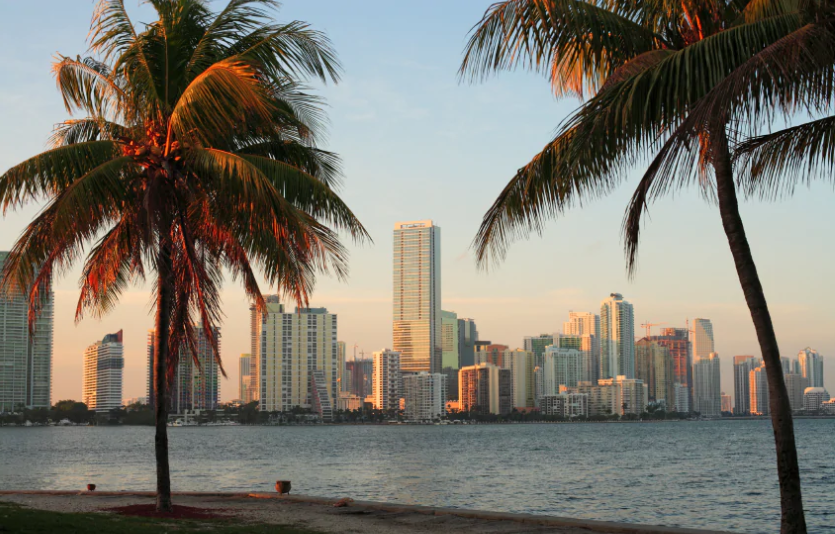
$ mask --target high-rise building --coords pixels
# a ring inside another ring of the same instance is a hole
[[[480,343],[476,344],[475,360],[475,364],[488,363],[495,365],[501,368],[510,368],[505,363],[505,358],[511,351],[507,345],[497,344],[491,344],[487,341],[486,344]]]
[[[630,414],[639,415],[645,410],[648,403],[648,389],[641,379],[630,379],[621,375],[610,379],[601,379],[596,385],[589,382],[582,382],[575,388],[568,388],[568,392],[582,393],[588,395],[588,410],[590,416],[605,415],[623,415]]]
[[[694,365],[694,388],[693,392],[694,402],[693,411],[699,412],[703,417],[721,417],[721,408],[720,359],[717,353],[711,352],[706,357],[696,358]]]
[[[458,343],[459,367],[470,366],[474,365],[475,361],[475,344],[478,339],[478,331],[474,320],[469,318],[458,318]]]
[[[730,413],[733,411],[732,400],[732,396],[725,394],[723,391],[721,394],[721,411],[724,413]]]
[[[250,397],[249,389],[251,381],[250,371],[251,367],[251,354],[241,354],[239,358],[239,398],[245,403],[251,402]]]
[[[574,348],[558,347],[553,345],[548,347],[546,354],[546,368],[553,366],[553,385],[559,393],[560,386],[571,387],[577,386],[579,382],[589,382],[588,363],[590,356],[589,352],[578,350]],[[547,384],[551,377],[546,377],[545,380]],[[552,388],[548,387],[548,393],[551,393]]]
[[[439,373],[430,374],[425,372],[414,374],[407,374],[403,376],[404,417],[408,421],[428,422],[442,418],[446,413],[447,388],[446,375]]]
[[[363,399],[373,394],[373,359],[360,359],[358,360],[351,360],[346,362],[346,370],[345,375],[349,385],[348,392]]]
[[[822,387],[808,387],[804,393],[803,410],[809,412],[816,412],[821,411],[822,405],[830,400],[830,394]]]
[[[511,371],[511,387],[512,407],[519,408],[533,408],[536,406],[535,401],[535,378],[534,371],[535,367],[534,353],[525,350],[517,349],[513,351],[508,351],[504,358],[505,367]]]
[[[824,387],[823,376],[823,361],[822,357],[817,351],[807,347],[799,352],[798,357],[798,361],[800,368],[800,373],[809,380],[810,387]]]
[[[468,412],[489,413],[503,415],[510,413],[512,408],[511,389],[511,371],[507,369],[502,369],[490,363],[481,363],[473,366],[463,367],[459,372],[459,404],[461,411]]]
[[[219,367],[218,361],[220,356],[216,357],[215,352],[203,326],[198,324],[194,329],[196,354],[184,344],[177,355],[178,360],[173,377],[168,378],[168,413],[182,414],[197,410],[216,410],[220,398]],[[147,342],[147,396],[151,407],[155,407],[154,380],[154,368],[155,330],[151,329],[148,333]],[[215,328],[213,335],[219,347],[221,334],[219,328]]]
[[[582,353],[584,369],[583,373],[584,379],[595,383],[599,378],[599,357],[595,356],[595,352],[599,352],[598,344],[595,340],[595,336],[590,334],[560,334],[555,336],[555,346],[564,349],[573,349]]]
[[[635,361],[634,352],[635,346],[634,323],[634,310],[632,304],[623,299],[622,295],[618,293],[613,293],[601,303],[600,326],[601,366],[600,378],[610,379],[622,375],[628,378],[633,378]]]
[[[569,321],[563,323],[563,334],[566,336],[579,336],[588,340],[588,348],[579,350],[590,350],[590,361],[589,378],[594,384],[600,378],[601,364],[601,328],[600,316],[589,312],[577,312],[571,311],[569,314]]]
[[[635,357],[635,378],[643,380],[648,388],[649,402],[663,403],[666,410],[673,410],[675,406],[674,373],[674,365],[668,347],[646,337],[636,342]]]
[[[82,402],[87,405],[89,410],[97,412],[105,412],[122,407],[122,394],[124,359],[123,346],[123,332],[121,330],[114,334],[108,334],[101,340],[87,347],[84,354]]]
[[[690,389],[685,384],[675,383],[674,386],[674,392],[675,402],[673,410],[679,413],[690,413],[690,404],[689,400],[690,396]]]
[[[714,348],[714,336],[712,324],[709,319],[695,318],[693,326],[693,331],[691,331],[693,356],[694,361],[699,359],[708,357],[710,353],[715,352]]]
[[[781,362],[782,368],[784,375],[793,374],[803,374],[798,360],[785,357],[781,357]]]
[[[349,384],[346,375],[346,360],[347,346],[344,341],[337,341],[337,370],[338,392],[349,392]]]
[[[431,373],[440,372],[442,368],[442,333],[440,257],[441,253],[441,230],[429,220],[395,223],[394,230],[393,259],[393,349],[401,354],[401,365],[403,373],[427,371]]]
[[[761,364],[749,372],[749,395],[750,399],[748,404],[751,415],[765,415],[769,414],[769,396],[765,364]]]
[[[796,373],[784,374],[784,379],[792,411],[798,411],[803,409],[804,392],[809,387],[809,380],[800,374]]]
[[[442,310],[442,332],[441,336],[442,348],[442,368],[452,368],[457,371],[460,365],[458,347],[459,340],[458,331],[458,318],[456,313],[448,311]]]
[[[692,405],[692,392],[693,386],[691,345],[687,328],[662,328],[660,336],[650,336],[649,340],[653,341],[667,348],[670,354],[673,364],[673,379],[675,383],[680,384],[685,388],[688,398],[687,404],[688,408]]]
[[[284,306],[275,298],[267,301],[265,310],[260,311],[252,307],[255,347],[252,355],[257,361],[257,370],[259,386],[259,406],[262,411],[288,412],[296,407],[335,406],[338,395],[338,372],[337,315],[329,313],[326,308],[297,308],[293,313],[285,312]],[[317,377],[311,377],[314,370],[323,372]]]
[[[751,413],[751,409],[750,376],[750,372],[760,366],[762,362],[753,356],[749,355],[738,355],[733,357],[734,373],[734,397],[735,401],[734,410],[734,415],[747,415]]]
[[[51,408],[52,363],[53,341],[53,316],[54,296],[51,288],[44,288],[43,294],[45,298],[31,332],[28,325],[29,303],[27,296],[22,294],[0,298],[0,412],[17,410],[20,405],[32,408]],[[0,272],[9,253],[0,251]]]
[[[554,344],[554,335],[550,334],[541,334],[538,336],[525,336],[523,344],[524,350],[532,352],[537,366],[540,366],[543,360],[543,356],[547,347]]]
[[[375,408],[386,411],[399,409],[402,396],[402,364],[400,352],[384,349],[373,353],[373,395]]]

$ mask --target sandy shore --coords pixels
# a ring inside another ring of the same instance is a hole
[[[288,525],[326,533],[343,534],[375,534],[379,533],[416,534],[447,532],[503,534],[544,533],[587,534],[591,532],[614,533],[703,534],[711,531],[582,520],[537,515],[513,514],[353,501],[348,507],[333,507],[334,500],[300,496],[279,496],[275,494],[209,494],[183,493],[174,496],[175,504],[216,510],[220,513],[256,523]],[[100,512],[108,508],[153,503],[153,496],[149,493],[122,492],[118,493],[97,492],[93,493],[53,492],[16,492],[2,491],[0,501],[12,502],[39,509],[61,512]]]

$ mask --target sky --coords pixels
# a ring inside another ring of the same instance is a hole
[[[732,392],[732,355],[760,353],[716,207],[704,201],[696,189],[684,190],[651,206],[642,237],[637,275],[630,281],[625,270],[620,229],[624,210],[643,168],[637,167],[614,192],[549,222],[542,234],[513,244],[506,260],[486,271],[477,267],[470,246],[484,213],[513,174],[550,140],[557,126],[578,106],[578,100],[555,100],[545,77],[525,71],[505,72],[478,84],[460,83],[456,75],[468,32],[493,0],[397,2],[378,0],[286,0],[275,18],[280,21],[303,20],[330,36],[345,70],[339,85],[309,84],[327,100],[330,125],[324,147],[342,155],[345,177],[339,192],[372,235],[373,243],[349,244],[351,273],[347,282],[321,276],[310,302],[339,315],[339,338],[366,355],[391,345],[392,283],[392,230],[396,221],[431,219],[442,228],[442,308],[476,320],[481,338],[519,348],[525,335],[559,332],[570,310],[599,312],[601,300],[617,291],[635,306],[636,336],[644,335],[641,322],[683,327],[687,318],[710,318],[714,326],[716,351],[721,355],[723,391]],[[783,356],[793,357],[808,345],[825,355],[825,385],[835,389],[835,284],[832,278],[835,193],[831,184],[818,182],[781,202],[745,201],[740,208],[767,297]],[[84,56],[93,0],[44,0],[40,2],[6,2],[0,8],[0,73],[0,172],[42,151],[54,124],[68,118],[50,71],[55,54]],[[153,323],[149,286],[138,284],[125,293],[118,308],[102,320],[90,318],[74,323],[80,266],[55,281],[53,400],[81,397],[83,350],[109,332],[125,330],[124,398],[143,396],[146,389],[146,333]],[[249,350],[249,305],[239,284],[227,279],[223,292],[222,357],[228,377],[220,386],[223,400],[238,398],[237,356]],[[41,206],[31,205],[0,219],[0,250],[8,250]],[[151,21],[153,16],[147,4],[125,0],[135,22]]]

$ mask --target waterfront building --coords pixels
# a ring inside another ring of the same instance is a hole
[[[690,389],[684,384],[676,383],[674,386],[674,394],[675,402],[673,410],[679,413],[690,413]]]
[[[568,388],[569,392],[583,393],[588,395],[588,410],[590,416],[615,414],[620,415],[632,414],[639,415],[645,410],[648,403],[648,388],[641,379],[631,379],[621,375],[614,378],[606,379],[600,379],[596,385],[586,382],[582,382],[575,388]]]
[[[348,411],[361,410],[363,407],[363,398],[347,392],[340,392],[337,401],[337,409],[343,411]]]
[[[722,413],[732,413],[733,409],[732,403],[732,399],[731,395],[728,395],[723,392],[721,394],[721,409]]]
[[[251,354],[241,354],[239,358],[239,398],[245,403],[251,402],[249,390],[251,382],[250,370],[251,370]]]
[[[721,384],[720,361],[718,353],[712,352],[704,357],[696,357],[693,374],[694,382],[694,388],[693,392],[694,402],[693,411],[698,412],[705,417],[721,417]]]
[[[595,340],[595,336],[590,334],[560,334],[555,337],[555,345],[564,349],[573,349],[578,351],[582,354],[583,364],[583,370],[582,377],[578,380],[586,380],[595,383],[599,378],[599,345]]]
[[[270,412],[288,412],[297,407],[310,408],[334,406],[338,395],[338,360],[337,315],[328,312],[327,308],[296,308],[295,312],[288,312],[278,299],[268,297],[265,310],[251,308],[255,344],[252,356],[257,362],[257,372],[259,387],[259,410]],[[314,378],[313,371],[322,371],[321,375]]]
[[[459,372],[459,405],[461,411],[468,412],[489,413],[503,415],[509,414],[512,408],[511,395],[511,371],[489,363],[480,363],[473,366],[463,367]]]
[[[574,348],[559,347],[551,345],[546,349],[546,367],[553,367],[553,386],[548,388],[548,394],[551,394],[554,390],[559,391],[560,386],[571,387],[577,386],[579,382],[590,382],[588,370],[588,362],[591,354],[587,351],[581,351]],[[545,379],[550,380],[550,377]]]
[[[329,381],[325,373],[322,369],[314,368],[309,373],[309,379],[310,403],[312,411],[318,414],[323,422],[329,422],[333,421],[334,409],[336,396],[339,391],[332,392],[330,388],[332,385]]]
[[[750,355],[738,355],[733,357],[734,375],[734,401],[735,399],[734,412],[735,415],[747,415],[751,413],[750,373],[762,364],[762,361]]]
[[[510,368],[505,362],[505,358],[511,351],[507,345],[497,344],[493,344],[489,342],[478,342],[475,347],[475,364],[488,363],[503,368]]]
[[[440,228],[434,225],[431,220],[397,222],[394,227],[393,260],[393,350],[400,353],[403,373],[426,371],[432,373],[441,372],[442,366],[441,269],[440,271],[441,242]]]
[[[784,375],[784,379],[792,411],[798,411],[803,410],[804,392],[809,387],[809,380],[801,374],[795,373],[792,373]]]
[[[655,342],[664,347],[668,350],[673,364],[673,377],[674,383],[680,384],[685,388],[688,398],[687,404],[688,408],[692,405],[692,394],[693,386],[691,345],[687,328],[662,328],[660,336],[648,336],[649,340]]]
[[[601,364],[601,335],[600,316],[589,312],[579,312],[569,311],[569,321],[563,323],[563,336],[578,336],[583,338],[583,347],[578,347],[578,350],[588,350],[590,353],[589,364],[589,380],[595,383],[600,378]]]
[[[113,409],[119,409],[122,405],[123,373],[124,363],[123,330],[116,333],[107,335],[101,340],[87,347],[84,354],[83,373],[82,401],[90,411],[106,413]]]
[[[51,408],[54,296],[51,287],[44,287],[42,293],[45,299],[30,331],[28,321],[30,307],[27,295],[17,294],[0,298],[0,412],[15,412],[21,405],[31,408]],[[0,269],[1,271],[10,252],[0,251]],[[44,286],[52,285],[49,280]]]
[[[600,325],[601,365],[600,379],[610,379],[621,375],[630,378],[634,377],[635,356],[634,311],[632,304],[623,299],[622,295],[618,293],[613,293],[601,303]]]
[[[534,356],[535,363],[537,366],[541,365],[545,351],[547,347],[554,344],[555,336],[551,334],[541,334],[538,336],[525,336],[523,343],[524,350],[531,352]]]
[[[713,327],[710,319],[696,318],[693,324],[693,330],[691,333],[692,339],[693,357],[694,361],[705,358],[708,358],[711,353],[715,352]]]
[[[511,387],[512,407],[519,408],[533,408],[536,406],[535,399],[535,378],[534,374],[535,364],[534,354],[532,352],[520,349],[512,351],[507,351],[503,358],[505,365],[504,367],[511,371]]]
[[[543,415],[554,415],[569,419],[582,416],[586,418],[589,414],[588,399],[588,395],[583,393],[563,393],[552,395],[546,395],[540,398],[538,406],[540,411]]]
[[[828,415],[835,415],[835,398],[830,398],[830,400],[822,402],[820,406],[820,411]]]
[[[817,351],[807,347],[799,352],[798,357],[798,362],[800,369],[800,373],[809,380],[810,387],[824,387],[823,376],[823,358]]]
[[[388,349],[383,349],[373,353],[373,388],[374,408],[382,410],[398,410],[402,396],[402,370],[401,353]]]
[[[830,400],[830,394],[822,387],[807,387],[804,393],[803,410],[807,412],[816,412],[821,411],[822,405]]]
[[[344,341],[337,341],[337,376],[338,388],[337,386],[338,393],[349,391],[349,382],[346,376],[346,364],[347,346]]]
[[[769,414],[769,396],[765,364],[761,364],[749,372],[749,392],[750,398],[749,403],[750,415],[765,415]]]
[[[635,377],[644,381],[648,388],[649,402],[664,403],[665,410],[673,410],[675,405],[674,372],[673,362],[668,348],[646,337],[636,342],[635,355]]]
[[[475,344],[478,340],[478,331],[474,320],[469,318],[458,318],[458,342],[459,368],[474,365],[475,361]]]
[[[445,374],[420,372],[416,374],[407,374],[403,376],[404,417],[407,421],[428,422],[440,419],[446,415],[447,389],[447,378]]]

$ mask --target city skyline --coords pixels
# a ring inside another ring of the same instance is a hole
[[[299,18],[327,31],[336,44],[347,71],[343,83],[321,89],[331,105],[331,130],[327,146],[343,157],[346,177],[343,195],[373,235],[374,246],[351,246],[351,273],[347,284],[323,276],[318,282],[310,306],[325,306],[340,317],[340,333],[350,347],[357,343],[366,353],[391,344],[391,225],[395,221],[430,217],[444,229],[443,272],[443,308],[476,320],[482,338],[522,348],[523,337],[559,331],[568,309],[597,312],[601,298],[617,290],[636,306],[636,318],[683,328],[687,317],[710,317],[717,332],[717,351],[722,357],[722,390],[732,391],[732,356],[760,353],[716,212],[694,194],[685,194],[652,207],[640,255],[640,268],[634,282],[627,279],[618,232],[633,180],[610,195],[547,225],[542,235],[513,245],[505,262],[487,272],[476,270],[469,247],[482,215],[517,167],[540,149],[544,138],[577,102],[569,100],[555,102],[541,76],[509,72],[483,86],[458,85],[455,75],[464,36],[491,0],[443,7],[444,20],[436,18],[442,4],[436,1],[414,6],[347,6],[325,0],[316,10],[296,0],[284,3],[282,18]],[[835,214],[826,209],[832,198],[831,188],[817,184],[780,203],[743,202],[742,208],[783,356],[793,357],[808,345],[824,356],[825,384],[835,383],[835,341],[829,332],[835,313],[827,303],[833,287],[825,267],[835,261],[835,252],[817,248],[835,222]],[[2,133],[1,170],[41,151],[53,124],[66,118],[49,69],[54,50],[81,54],[86,48],[82,28],[88,28],[90,11],[57,2],[49,8],[55,16],[39,23],[38,38],[19,61],[7,60],[7,77],[0,81],[0,111],[20,128]],[[55,345],[52,401],[81,397],[83,349],[105,332],[125,331],[125,397],[143,396],[145,389],[145,332],[153,327],[148,285],[129,288],[114,312],[100,321],[89,317],[77,325],[73,324],[79,270],[74,269],[55,284]],[[224,364],[229,378],[220,380],[223,400],[237,398],[237,355],[249,352],[248,302],[237,284],[228,279],[224,291]],[[0,249],[7,250],[39,207],[34,205],[4,218]],[[10,20],[21,21],[0,36],[7,46],[32,36],[22,31],[40,8],[20,2]],[[401,39],[394,39],[391,31],[376,32],[368,13],[374,8],[377,16],[409,19],[413,23],[398,29]],[[805,262],[800,277],[797,259],[811,253],[819,256],[815,262]],[[414,146],[420,144],[435,157],[414,158]],[[426,46],[415,46],[424,42],[428,26],[439,36]],[[148,6],[128,5],[141,19]],[[814,221],[796,215],[807,211],[815,213]],[[399,164],[404,158],[416,163],[406,168]],[[710,263],[689,260],[709,256]],[[515,135],[498,135],[511,127]],[[779,245],[782,254],[768,253]]]

